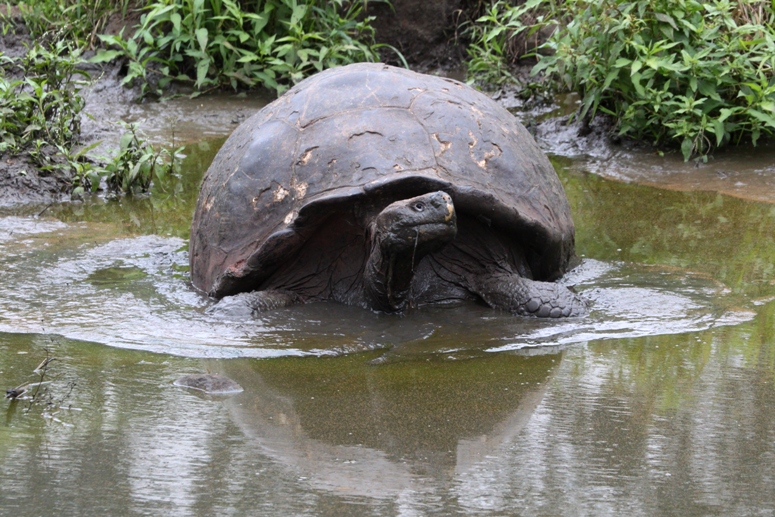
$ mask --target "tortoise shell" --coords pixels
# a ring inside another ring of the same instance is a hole
[[[306,79],[241,124],[225,142],[205,175],[192,224],[190,247],[191,275],[194,286],[216,297],[254,290],[295,253],[332,210],[372,197],[388,202],[441,190],[451,195],[458,213],[470,214],[505,231],[523,245],[534,280],[552,280],[564,274],[574,253],[574,228],[567,199],[553,167],[527,130],[505,109],[485,95],[460,82],[380,64],[363,63],[328,70]]]

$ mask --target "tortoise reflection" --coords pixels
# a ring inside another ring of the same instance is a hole
[[[476,358],[452,360],[445,353],[373,364],[374,353],[319,358],[285,358],[269,361],[218,363],[226,374],[244,386],[244,393],[226,402],[237,425],[267,455],[306,477],[312,486],[352,495],[392,498],[426,475],[448,480],[485,461],[500,446],[510,443],[528,421],[544,395],[547,384],[559,365],[562,353],[554,351],[546,355],[488,354]]]

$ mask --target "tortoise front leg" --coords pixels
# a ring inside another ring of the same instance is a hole
[[[246,292],[224,297],[215,305],[211,307],[205,312],[221,316],[245,318],[256,315],[257,313],[301,303],[301,299],[296,293],[286,290],[277,289],[275,290],[269,290]]]
[[[581,316],[587,313],[587,304],[581,297],[566,287],[555,283],[536,281],[522,277],[516,274],[502,273],[482,275],[474,280],[473,291],[490,307],[509,311],[514,314],[556,318]]]

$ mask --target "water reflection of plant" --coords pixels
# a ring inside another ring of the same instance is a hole
[[[572,206],[577,232],[577,250],[580,255],[605,260],[623,260],[647,264],[658,264],[683,268],[710,275],[740,294],[757,297],[775,294],[775,267],[772,262],[775,251],[775,244],[771,237],[775,232],[775,213],[770,205],[742,200],[710,192],[679,192],[611,181],[589,174],[584,175],[562,172],[561,176]]]

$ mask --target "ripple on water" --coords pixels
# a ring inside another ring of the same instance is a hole
[[[689,332],[748,321],[755,315],[751,309],[733,309],[728,289],[713,280],[681,270],[588,260],[562,280],[591,301],[591,314],[583,318],[555,321],[516,317],[477,306],[415,311],[401,318],[334,304],[315,304],[272,311],[250,321],[230,321],[204,313],[212,302],[192,288],[188,279],[186,242],[178,238],[147,236],[123,238],[84,238],[96,230],[84,224],[68,225],[58,222],[16,217],[0,219],[0,265],[6,272],[0,295],[6,301],[0,309],[0,331],[49,333],[121,347],[192,357],[260,357],[339,354],[400,345],[404,353],[440,353],[463,358],[472,351],[524,350],[582,342],[594,339],[632,337]]]

